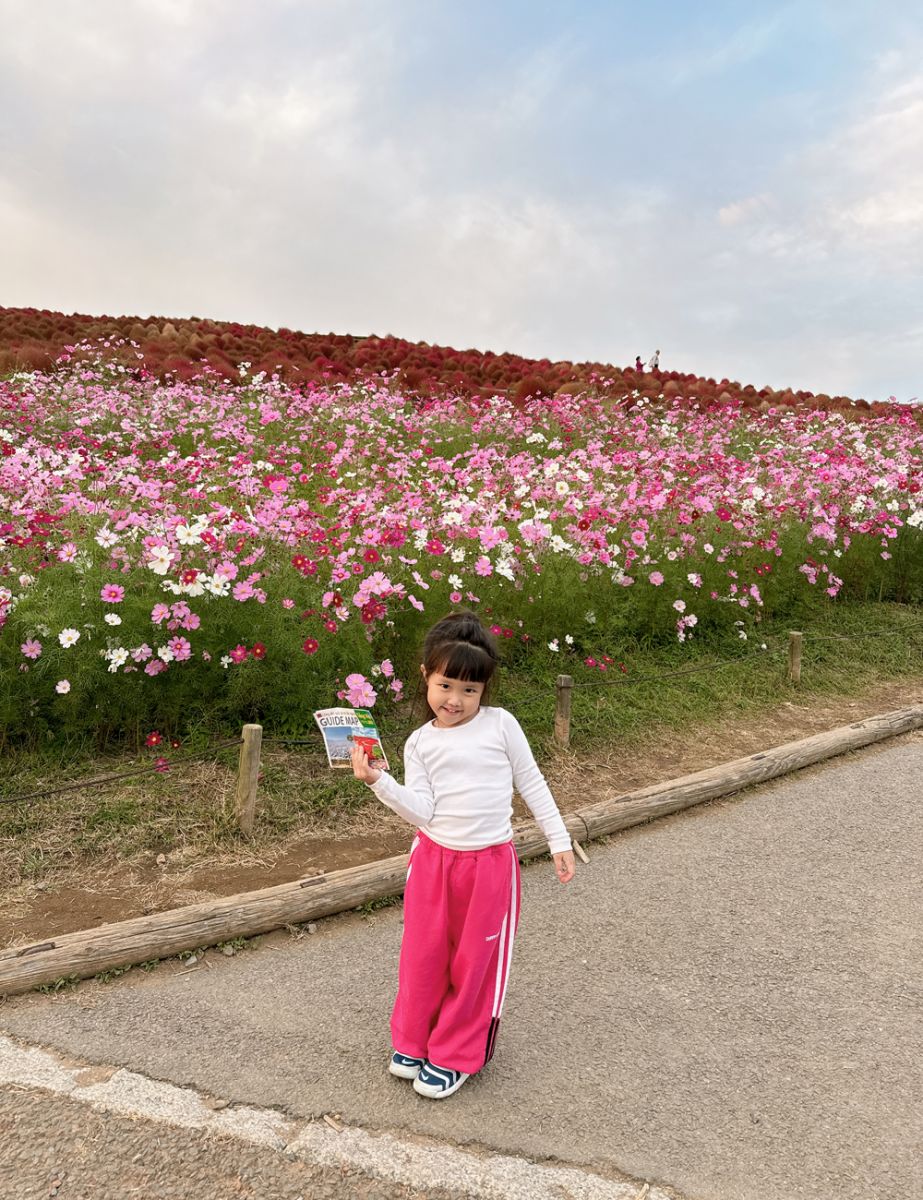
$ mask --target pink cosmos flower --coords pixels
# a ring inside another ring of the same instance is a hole
[[[491,526],[484,526],[478,531],[481,545],[484,550],[489,550],[494,548],[507,538],[507,531],[503,528],[499,528]]]
[[[457,604],[461,602],[462,598],[462,593],[455,591],[450,593],[449,599],[452,604]]]
[[[69,542],[61,546],[56,557],[62,562],[69,563],[75,561],[78,553],[76,545]]]
[[[152,676],[156,676],[167,669],[167,664],[158,658],[154,658],[146,663],[144,670],[147,675]]]
[[[369,681],[362,674],[354,673],[346,677],[345,682],[347,690],[346,695],[347,701],[354,707],[368,708],[374,705],[377,694]]]
[[[239,643],[230,653],[230,657],[235,663],[239,664],[245,661],[249,654],[247,647]]]
[[[394,674],[394,668],[392,662],[388,659],[384,659],[380,664],[380,669],[383,676],[390,679]]]
[[[151,622],[158,625],[171,616],[169,605],[158,603],[153,608],[151,614]]]
[[[487,577],[493,574],[493,568],[489,560],[486,556],[481,556],[476,561],[474,565],[475,572],[480,576]]]
[[[67,694],[71,689],[71,685],[68,679],[62,679],[57,682],[55,686],[55,691],[59,694]]]
[[[241,602],[253,597],[254,593],[253,585],[247,581],[243,581],[238,583],[234,586],[232,594],[234,599]]]
[[[649,582],[655,586],[661,586],[665,580],[663,574],[658,571],[654,571],[649,576]]]
[[[294,601],[289,598],[283,598],[281,602],[284,609],[289,609],[294,608]]]
[[[130,652],[132,659],[137,663],[144,662],[151,658],[153,652],[150,646],[145,643],[139,647],[132,649]]]
[[[169,640],[167,644],[169,648],[173,653],[175,661],[186,661],[191,658],[192,650],[190,642],[184,637],[178,636]]]
[[[633,544],[638,547],[644,547],[646,544],[646,535],[642,530],[636,529],[631,532],[630,538]]]
[[[101,590],[100,597],[104,602],[111,603],[120,603],[124,599],[125,589],[121,585],[109,584],[105,584]]]
[[[21,651],[24,656],[33,660],[37,659],[42,653],[42,643],[36,639],[29,639],[21,645]]]

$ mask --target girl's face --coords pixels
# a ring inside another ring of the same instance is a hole
[[[485,685],[474,681],[453,679],[433,670],[427,677],[425,670],[421,667],[427,686],[427,701],[435,716],[435,724],[442,728],[450,728],[462,725],[471,720],[478,712]]]

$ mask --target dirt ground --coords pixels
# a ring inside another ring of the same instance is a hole
[[[164,855],[160,864],[152,853],[124,863],[92,868],[77,868],[53,884],[27,883],[0,899],[0,947],[27,943],[175,907],[280,884],[320,869],[329,872],[401,853],[409,847],[409,827],[388,810],[371,808],[366,814],[346,819],[342,827],[323,836],[300,836],[258,853],[214,855],[192,861],[182,852]],[[763,714],[757,723],[750,718],[692,727],[664,742],[660,734],[626,755],[623,749],[584,757],[560,751],[544,771],[562,811],[566,812],[609,796],[615,796],[865,718],[923,702],[923,679],[880,685],[859,696],[798,704],[789,701]],[[517,799],[516,818],[529,816]]]

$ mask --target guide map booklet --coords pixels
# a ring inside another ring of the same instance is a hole
[[[329,764],[333,768],[349,768],[352,748],[356,743],[364,748],[372,765],[378,769],[389,770],[387,760],[373,716],[368,710],[342,707],[318,710],[313,714],[323,736]]]

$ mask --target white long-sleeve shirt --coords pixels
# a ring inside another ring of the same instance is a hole
[[[410,735],[404,748],[405,784],[401,785],[385,771],[371,787],[381,801],[443,847],[459,850],[480,849],[508,841],[512,835],[512,800],[514,784],[546,836],[552,854],[571,849],[571,839],[518,721],[506,709],[482,706],[470,721],[452,728],[440,728],[429,722]]]

